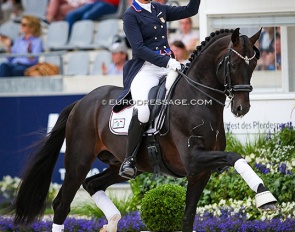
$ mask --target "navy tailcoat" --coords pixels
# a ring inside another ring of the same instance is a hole
[[[160,67],[167,67],[170,57],[162,54],[170,54],[170,50],[167,37],[167,22],[190,17],[196,15],[198,12],[200,0],[190,0],[187,6],[172,6],[151,2],[151,13],[141,7],[137,2],[133,1],[132,5],[126,10],[123,16],[123,28],[132,49],[132,58],[125,65],[123,71],[123,82],[124,88],[119,98],[121,99],[128,94],[132,81],[142,66],[145,61],[149,62]]]

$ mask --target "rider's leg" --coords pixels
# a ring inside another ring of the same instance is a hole
[[[167,75],[165,86],[166,88],[166,95],[168,94],[173,84],[178,76],[179,75],[177,71],[173,70],[170,70]]]
[[[130,179],[136,177],[137,169],[135,165],[136,163],[136,156],[142,140],[144,130],[146,123],[143,123],[138,120],[138,110],[134,108],[134,112],[129,126],[128,133],[128,139],[127,144],[126,157],[120,168],[119,173],[120,176]]]
[[[167,75],[168,69],[158,67],[145,61],[145,63],[142,68],[137,74],[133,80],[131,86],[131,92],[132,98],[135,104],[135,112],[130,123],[128,131],[128,139],[127,144],[126,157],[120,168],[119,175],[126,178],[135,178],[137,170],[136,166],[136,157],[142,138],[145,126],[149,119],[150,113],[148,102],[148,94],[151,88],[159,84],[159,80],[165,73]]]

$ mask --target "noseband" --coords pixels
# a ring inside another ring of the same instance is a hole
[[[224,67],[224,73],[225,77],[224,84],[225,89],[224,92],[229,99],[232,99],[234,95],[234,92],[251,92],[253,89],[252,85],[245,84],[239,85],[232,85],[230,73],[231,61],[231,51],[233,52],[245,61],[246,64],[249,65],[249,61],[255,58],[256,57],[256,53],[254,50],[254,55],[250,58],[242,56],[241,54],[232,48],[232,40],[229,44],[228,49],[226,54],[217,67],[216,73],[218,73],[219,70],[223,63],[225,64]]]

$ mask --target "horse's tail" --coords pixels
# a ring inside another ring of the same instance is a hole
[[[45,208],[46,199],[51,182],[52,174],[65,137],[66,124],[70,113],[77,102],[75,102],[65,108],[61,113],[55,125],[50,133],[41,141],[39,149],[37,151],[27,163],[24,170],[21,181],[15,201],[9,209],[9,211],[14,211],[15,216],[14,221],[15,224],[29,224],[43,216]]]

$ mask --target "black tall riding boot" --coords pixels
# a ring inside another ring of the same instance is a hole
[[[133,114],[128,130],[128,139],[127,144],[126,157],[120,168],[119,173],[119,175],[125,178],[132,179],[136,177],[137,170],[136,163],[136,156],[142,140],[143,134],[145,127],[146,123],[142,123],[138,120],[138,116],[137,111]]]

